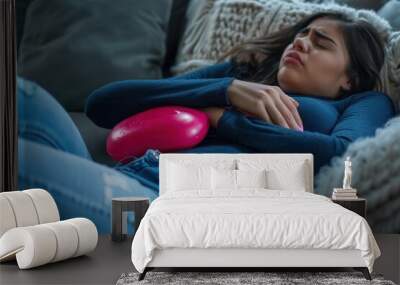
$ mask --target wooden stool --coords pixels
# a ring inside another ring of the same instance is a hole
[[[124,217],[124,212],[133,212],[135,216],[135,231],[138,229],[140,222],[144,216],[148,208],[150,203],[149,198],[143,197],[120,197],[112,199],[112,241],[121,241],[126,240],[127,234],[122,232],[124,224],[125,226],[127,222],[127,216]]]

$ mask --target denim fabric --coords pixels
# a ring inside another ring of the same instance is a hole
[[[93,221],[100,233],[109,233],[111,229],[111,197],[142,196],[148,197],[152,201],[158,196],[158,192],[151,189],[141,184],[145,179],[139,176],[148,174],[147,165],[154,165],[155,161],[150,151],[135,161],[137,172],[129,176],[104,165],[92,161],[84,142],[78,130],[66,112],[51,95],[36,84],[19,78],[17,88],[19,137],[18,142],[18,188],[22,190],[30,188],[42,188],[46,190],[52,195],[56,202],[62,219],[77,217],[84,217]],[[134,220],[133,215],[128,215],[129,222],[128,233],[133,231],[132,224]]]
[[[147,187],[154,191],[159,192],[159,157],[160,151],[156,149],[148,149],[144,155],[132,161],[125,164],[119,164],[114,167],[117,170],[137,180]]]
[[[45,90],[38,85],[31,81],[20,78],[17,78],[17,85],[18,124],[18,137],[33,141],[86,158],[91,159],[91,157],[79,131],[68,114],[58,102]]]

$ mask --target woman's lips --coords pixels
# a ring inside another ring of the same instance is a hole
[[[295,52],[290,52],[286,54],[284,58],[284,62],[293,63],[299,65],[304,65],[301,58],[299,54]]]

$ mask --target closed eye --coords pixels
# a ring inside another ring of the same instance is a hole
[[[322,44],[318,41],[317,40],[316,45],[317,47],[324,48],[328,48],[326,45]]]
[[[328,46],[331,43],[335,45],[336,45],[335,41],[329,37],[318,31],[314,29],[314,34],[317,39],[316,42],[316,46],[323,48],[329,48],[325,42],[325,44],[321,44],[321,41],[325,41],[329,42]],[[306,27],[302,29],[297,33],[296,37],[299,36],[304,36],[308,34],[310,30],[310,28],[308,27]]]

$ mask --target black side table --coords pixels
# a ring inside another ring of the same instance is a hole
[[[356,199],[349,200],[341,199],[332,199],[333,202],[338,204],[356,213],[364,218],[366,218],[366,213],[367,203],[366,199],[362,198],[358,198]]]
[[[135,216],[135,231],[139,226],[140,222],[144,216],[148,208],[150,203],[149,198],[143,197],[121,197],[117,198],[112,198],[112,241],[124,241],[128,235],[122,232],[123,224],[126,224],[126,216],[124,217],[123,213],[125,212],[132,211]]]

